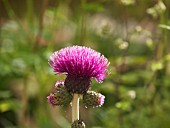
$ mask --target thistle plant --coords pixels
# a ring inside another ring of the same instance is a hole
[[[83,102],[86,107],[99,107],[103,105],[104,103],[104,99],[105,97],[101,94],[90,90],[91,84],[91,78],[95,78],[98,83],[101,83],[107,75],[107,68],[109,64],[108,60],[102,55],[98,52],[90,48],[82,46],[74,46],[70,47],[67,47],[60,50],[52,54],[49,60],[49,64],[50,66],[56,74],[66,73],[66,79],[63,81],[57,82],[55,86],[55,91],[48,96],[47,98],[49,102],[52,106],[54,106],[61,105],[59,106],[69,105],[71,102],[72,108],[72,123],[71,127],[74,128],[85,128],[85,126],[84,122],[80,119],[79,118],[79,100],[81,96],[83,101]]]

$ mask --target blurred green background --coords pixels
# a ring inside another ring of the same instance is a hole
[[[64,78],[64,75],[57,76],[50,68],[48,64],[49,56],[55,51],[67,46],[78,45],[84,45],[92,48],[100,52],[106,56],[111,63],[109,69],[109,75],[102,84],[98,84],[93,79],[92,88],[94,90],[100,92],[106,96],[104,107],[94,109],[81,106],[80,116],[84,121],[88,128],[170,128],[170,31],[170,0],[24,0],[0,0],[0,128],[70,128],[71,118],[71,111],[70,107],[58,107],[52,108],[48,103],[46,98],[52,90],[56,81]]]

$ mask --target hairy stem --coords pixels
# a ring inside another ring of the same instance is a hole
[[[75,94],[73,95],[72,106],[72,122],[76,121],[74,120],[79,120],[79,94]]]

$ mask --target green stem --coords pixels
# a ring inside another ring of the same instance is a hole
[[[72,106],[72,122],[76,121],[74,120],[79,120],[79,94],[75,94],[73,95]]]

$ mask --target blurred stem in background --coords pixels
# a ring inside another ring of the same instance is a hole
[[[26,17],[28,22],[31,28],[32,26],[33,28],[34,17],[33,12],[34,14],[34,7],[33,9],[34,5],[33,0],[28,0],[26,1],[27,9],[27,13]]]
[[[117,67],[117,76],[118,81],[116,82],[119,82],[115,84],[115,92],[117,100],[117,102],[121,102],[122,100],[120,92],[120,88],[121,84],[120,84],[121,82],[120,77],[124,72],[126,68],[126,58],[128,55],[128,51],[130,43],[129,37],[128,26],[128,6],[126,5],[124,5],[124,13],[123,18],[122,25],[124,29],[124,43],[127,43],[127,47],[126,48],[122,50],[121,61],[121,62]],[[124,127],[124,123],[123,114],[122,115],[123,111],[122,110],[118,108],[117,110],[118,114],[118,119],[119,127],[122,128]]]
[[[23,87],[22,86],[23,90],[21,92],[21,110],[19,112],[19,121],[18,119],[19,123],[19,126],[25,128],[27,128],[29,126],[28,119],[29,121],[28,110],[29,107],[28,100],[27,88],[28,90],[27,86],[28,80],[27,82],[27,77],[24,78]]]
[[[81,27],[80,34],[80,41],[81,45],[85,45],[84,44],[86,40],[86,10],[83,8],[86,3],[86,0],[81,0],[81,12],[82,10],[81,15],[81,25],[80,29]]]
[[[15,19],[16,21],[17,18],[14,11],[13,10],[8,0],[2,0],[7,13],[8,13],[8,15],[11,19]]]
[[[43,25],[44,15],[48,4],[48,0],[42,0],[42,2],[40,14],[39,19],[38,18],[39,23],[38,32],[36,36],[36,40],[33,48],[33,51],[36,51],[39,46],[39,44],[41,44],[42,37],[43,31]]]

